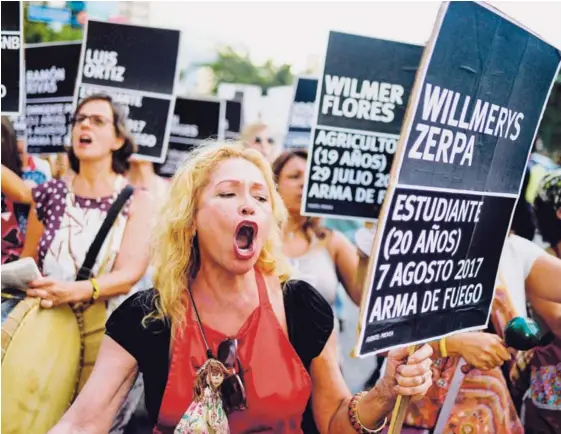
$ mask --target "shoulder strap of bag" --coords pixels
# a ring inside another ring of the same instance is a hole
[[[127,185],[121,191],[109,209],[105,218],[100,228],[85,257],[85,259],[80,269],[77,274],[76,281],[88,280],[92,277],[92,273],[91,273],[100,250],[113,224],[123,207],[134,191],[134,187]]]

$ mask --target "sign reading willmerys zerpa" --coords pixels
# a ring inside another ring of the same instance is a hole
[[[292,105],[290,109],[288,128],[284,142],[286,149],[307,149],[309,145],[312,128],[315,118],[315,105],[318,79],[310,77],[297,77],[294,91],[294,95]]]
[[[376,221],[385,196],[392,164],[406,107],[422,52],[422,47],[418,46],[340,33],[330,32],[320,91],[316,125],[312,134],[305,192],[302,208],[302,214]]]
[[[370,281],[362,305],[359,337],[356,353],[361,356],[381,352],[393,347],[421,343],[463,331],[482,329],[487,325],[501,253],[518,196],[529,152],[561,61],[559,51],[495,10],[473,2],[452,2],[443,5],[420,67],[405,120],[387,197],[384,203],[370,263]]]
[[[169,177],[173,176],[187,155],[193,148],[193,147],[210,139],[218,140],[221,111],[221,105],[225,103],[218,100],[204,100],[198,99],[176,98],[173,118],[170,132],[169,141],[166,159],[163,165],[158,169],[159,175]]]
[[[57,43],[31,44],[26,46],[26,99],[25,120],[27,132],[27,152],[36,154],[64,152],[64,147],[69,145],[70,123],[73,112],[73,99],[82,43]]]
[[[225,131],[221,134],[221,138],[232,140],[238,139],[241,133],[242,121],[242,104],[241,100],[225,100],[225,105],[223,123],[224,124],[220,127]]]
[[[2,115],[16,115],[23,113],[23,67],[23,2],[17,1],[6,1],[2,3],[1,26],[1,108]]]
[[[164,162],[169,132],[169,124],[168,120],[171,116],[175,99],[173,95],[177,72],[177,61],[179,48],[180,32],[173,30],[111,23],[89,20],[86,27],[78,77],[77,96],[78,101],[89,95],[100,92],[108,94],[127,109],[129,128],[133,134],[138,148],[137,157],[154,162]]]

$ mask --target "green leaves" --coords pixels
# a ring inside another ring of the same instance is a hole
[[[291,69],[291,65],[285,64],[278,66],[274,65],[271,59],[267,60],[263,65],[255,65],[251,60],[248,53],[241,53],[237,52],[231,47],[226,47],[219,51],[216,61],[200,65],[208,67],[212,70],[214,77],[213,93],[215,93],[220,83],[236,83],[257,85],[261,87],[264,94],[271,87],[293,84],[293,75]]]

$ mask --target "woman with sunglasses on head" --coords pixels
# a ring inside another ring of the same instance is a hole
[[[61,304],[96,303],[104,302],[108,316],[123,299],[145,272],[148,264],[148,228],[151,222],[152,205],[146,192],[137,189],[119,211],[91,267],[91,278],[77,280],[77,275],[86,259],[86,255],[101,227],[113,203],[127,184],[124,174],[128,167],[128,159],[134,150],[134,145],[125,126],[126,117],[109,96],[99,94],[87,97],[78,104],[72,121],[71,140],[69,160],[76,176],[62,180],[54,179],[33,189],[34,200],[29,217],[28,228],[22,257],[31,257],[35,259],[43,277],[29,283],[28,296],[41,298],[41,308],[51,308]],[[134,408],[125,411],[133,412]]]
[[[258,151],[270,162],[273,161],[275,153],[275,142],[268,125],[259,122],[245,126],[242,132],[240,139],[245,145]]]
[[[209,359],[217,359],[229,372],[219,388],[228,417],[229,432],[236,434],[259,432],[282,434],[312,433],[337,434],[361,433],[382,427],[398,395],[422,396],[431,385],[430,360],[432,349],[426,344],[409,357],[407,348],[389,351],[386,375],[372,390],[352,396],[345,384],[339,370],[333,332],[334,320],[330,306],[313,287],[302,281],[288,279],[289,269],[281,252],[281,228],[287,213],[276,190],[270,166],[260,153],[237,145],[205,146],[195,151],[173,179],[169,197],[163,207],[154,244],[155,289],[137,293],[123,303],[109,319],[105,338],[92,375],[82,392],[51,434],[105,432],[138,370],[143,373],[146,405],[156,433],[172,434],[194,399],[194,387],[205,373],[202,368]]]

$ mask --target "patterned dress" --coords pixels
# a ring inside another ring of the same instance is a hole
[[[88,250],[104,220],[111,205],[128,182],[120,175],[115,181],[113,195],[95,199],[77,196],[69,188],[70,183],[57,179],[46,182],[33,189],[33,195],[38,219],[44,225],[44,231],[40,241],[38,253],[38,265],[43,275],[63,281],[74,281]],[[131,199],[129,199],[115,221],[102,246],[93,269],[93,275],[98,276],[111,272],[121,245],[128,218]],[[142,377],[139,376],[119,412],[110,433],[115,434],[122,433],[142,397],[143,387]],[[134,287],[128,294],[111,298],[107,302],[107,317],[111,314],[124,300],[140,288]]]

